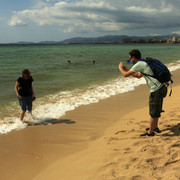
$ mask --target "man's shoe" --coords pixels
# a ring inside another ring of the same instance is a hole
[[[161,133],[161,131],[158,127],[154,129],[155,132],[160,133]],[[148,129],[150,128],[146,128],[146,131],[150,130]]]
[[[146,133],[139,135],[142,136],[154,136],[155,135],[154,132],[150,134],[146,132]]]

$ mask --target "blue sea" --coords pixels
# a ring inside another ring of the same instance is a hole
[[[18,129],[26,128],[27,124],[20,121],[19,118],[20,107],[18,103],[14,88],[16,81],[21,75],[22,70],[26,68],[29,69],[34,80],[33,85],[36,98],[33,104],[33,117],[26,115],[25,120],[29,120],[37,122],[43,122],[52,119],[58,118],[64,115],[67,111],[72,110],[82,105],[90,104],[117,94],[134,90],[134,87],[145,83],[144,79],[126,78],[122,77],[118,67],[120,61],[124,61],[128,59],[130,50],[134,49],[138,49],[141,51],[143,58],[148,57],[153,57],[163,62],[173,71],[180,68],[180,46],[171,44],[167,45],[148,44],[114,45],[108,44],[96,45],[91,45],[21,45],[15,46],[1,45],[0,48],[0,133],[7,133],[13,130]],[[127,64],[127,67],[129,68],[133,65]],[[67,63],[71,60],[71,64]],[[96,61],[93,65],[92,61]]]

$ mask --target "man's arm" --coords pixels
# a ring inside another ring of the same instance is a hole
[[[124,63],[120,62],[119,67],[119,69],[124,77],[127,77],[132,76],[137,78],[141,78],[142,76],[142,74],[137,72],[132,71],[127,69],[127,67],[123,66],[123,64]]]

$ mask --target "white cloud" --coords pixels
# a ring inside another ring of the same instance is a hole
[[[125,23],[121,23],[109,22],[105,22],[103,23],[99,23],[95,24],[95,27],[98,29],[100,29],[104,31],[118,31],[124,28],[126,25]]]
[[[140,13],[138,12],[147,13],[156,13],[160,10],[153,8],[145,8],[133,6],[132,6],[125,8],[129,11],[136,12]]]
[[[174,31],[176,32],[172,32],[172,34],[176,34],[180,35],[180,31]]]
[[[113,1],[105,0],[91,0],[73,1],[42,0],[36,0],[36,5],[32,8],[17,12],[14,13],[8,24],[11,26],[15,26],[26,25],[29,20],[35,23],[40,26],[57,24],[61,30],[62,28],[64,33],[81,32],[101,32],[99,31],[108,32],[117,32],[123,29],[156,28],[168,28],[173,27],[175,28],[180,27],[180,18],[179,9],[180,3],[175,0],[173,0],[170,2],[164,0],[158,1],[152,0],[151,2],[147,0],[140,0],[135,2],[130,0],[111,0]]]
[[[65,33],[72,33],[73,32],[73,28],[72,27],[68,27],[68,28],[62,31]]]
[[[11,20],[8,21],[8,25],[11,26],[23,26],[27,25],[22,19],[17,16],[13,16],[11,19]]]
[[[151,33],[150,36],[161,36],[163,34],[155,34]]]

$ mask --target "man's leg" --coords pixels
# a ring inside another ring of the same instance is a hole
[[[150,120],[150,128],[148,132],[148,134],[152,134],[154,131],[154,129],[158,127],[158,119],[160,118],[155,118],[151,117]]]
[[[152,134],[153,133],[155,128],[158,128],[158,119],[160,118],[162,110],[163,98],[161,94],[162,88],[154,92],[150,93],[149,102],[149,106],[150,122],[150,128],[146,128],[148,129],[148,134]]]

